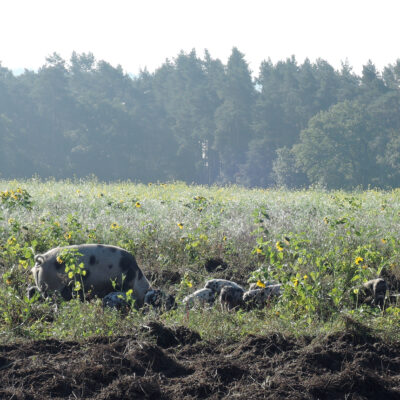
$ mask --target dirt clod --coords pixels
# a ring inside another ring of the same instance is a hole
[[[163,325],[154,321],[143,327],[146,332],[150,336],[156,339],[156,344],[161,347],[164,348],[174,347],[179,345],[192,344],[200,340],[201,338],[199,334],[185,327],[181,326],[175,329],[170,328]]]

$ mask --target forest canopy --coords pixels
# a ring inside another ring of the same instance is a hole
[[[18,76],[0,64],[0,178],[54,177],[60,179],[93,175],[104,181],[123,180],[150,182],[178,180],[199,184],[237,184],[252,187],[284,186],[292,188],[320,185],[330,188],[400,187],[400,60],[379,72],[371,60],[364,66],[359,77],[347,62],[337,71],[325,60],[297,62],[294,56],[274,64],[269,59],[262,63],[257,74],[253,76],[243,53],[234,47],[225,66],[219,59],[213,59],[207,51],[200,58],[194,50],[189,53],[181,52],[152,73],[144,69],[135,77],[125,73],[121,66],[114,67],[108,62],[96,59],[92,53],[72,54],[68,62],[56,53],[52,54],[38,71],[26,71]]]

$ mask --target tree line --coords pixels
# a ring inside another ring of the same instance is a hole
[[[233,48],[226,65],[206,52],[200,58],[194,50],[189,53],[182,52],[150,74],[146,69],[133,77],[125,73],[121,66],[113,67],[109,62],[96,60],[92,53],[73,53],[68,62],[54,52],[37,72],[28,70],[17,76],[0,64],[0,178],[23,178],[35,175],[60,179],[93,175],[102,180],[130,180],[138,182],[149,182],[179,180],[200,184],[237,184],[253,187],[284,186],[292,188],[318,184],[330,188],[400,187],[400,60],[379,72],[371,61],[364,65],[361,75],[355,74],[347,62],[337,71],[325,60],[297,62],[294,56],[274,64],[269,60],[262,62],[257,76],[253,78],[245,57],[237,48]]]

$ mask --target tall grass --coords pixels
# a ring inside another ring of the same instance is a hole
[[[179,298],[199,287],[210,277],[222,277],[236,280],[245,286],[248,280],[278,280],[284,284],[285,293],[281,300],[262,312],[227,314],[217,309],[186,313],[180,309],[161,317],[168,324],[184,323],[199,330],[205,337],[212,336],[212,328],[220,321],[219,335],[234,338],[250,333],[259,333],[269,329],[325,329],[326,324],[336,325],[342,313],[351,313],[354,318],[366,319],[377,326],[398,324],[399,309],[394,306],[385,311],[355,306],[356,289],[366,280],[382,275],[396,282],[400,274],[399,240],[400,236],[400,191],[328,192],[321,189],[295,191],[254,189],[250,190],[235,186],[225,187],[189,186],[180,182],[146,185],[123,182],[104,184],[93,179],[74,181],[44,181],[32,179],[25,181],[0,181],[0,271],[3,278],[0,283],[0,334],[4,337],[29,336],[79,337],[114,334],[131,329],[132,325],[139,325],[155,315],[134,313],[124,320],[112,313],[103,313],[101,318],[95,318],[101,309],[98,303],[89,304],[73,303],[62,304],[56,313],[49,304],[30,303],[25,296],[25,289],[32,281],[29,270],[33,263],[33,255],[61,245],[85,243],[105,243],[121,246],[134,253],[141,267],[154,284],[172,292]],[[205,265],[209,259],[223,260],[229,267],[207,272]]]

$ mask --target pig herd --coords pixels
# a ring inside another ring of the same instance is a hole
[[[66,251],[75,252],[76,256],[76,264],[83,265],[85,273],[80,276],[83,285],[80,295],[85,294],[85,298],[98,297],[103,299],[103,307],[124,310],[130,309],[129,298],[133,299],[136,308],[148,307],[156,309],[169,310],[177,306],[174,297],[158,289],[153,288],[136,262],[135,258],[127,251],[119,247],[99,244],[84,244],[72,246],[54,248],[45,253],[35,256],[35,266],[31,269],[35,282],[35,286],[28,288],[28,297],[32,297],[37,290],[44,299],[55,292],[65,300],[69,300],[73,297],[72,278],[65,270],[66,266],[62,256]],[[274,299],[282,295],[283,286],[278,283],[265,283],[260,287],[253,284],[246,290],[240,285],[232,281],[223,279],[213,279],[207,281],[203,288],[197,290],[184,298],[182,302],[186,308],[198,306],[212,305],[218,300],[222,309],[226,310],[263,308]],[[388,286],[385,280],[378,278],[364,283],[360,293],[359,300],[373,306],[384,306]]]

